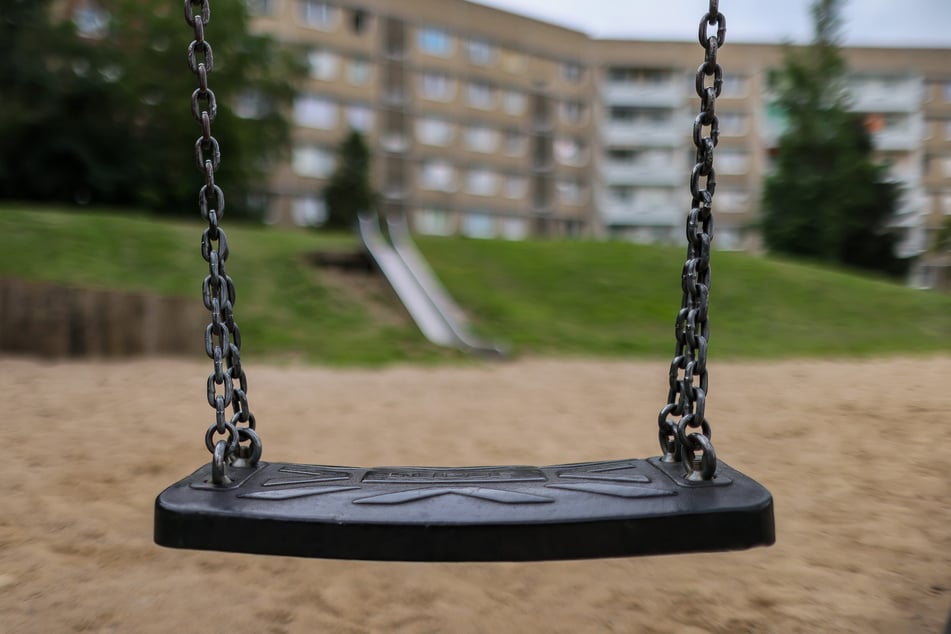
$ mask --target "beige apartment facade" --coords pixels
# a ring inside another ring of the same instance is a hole
[[[334,169],[334,148],[350,127],[365,133],[374,156],[372,181],[381,194],[382,213],[406,213],[418,232],[518,239],[532,235],[591,235],[598,225],[594,203],[594,76],[587,64],[591,42],[584,34],[470,3],[439,0],[341,2],[331,3],[297,0],[250,2],[258,28],[309,51],[310,75],[293,110],[296,129],[291,161],[276,171],[268,193],[271,223],[318,224],[326,214],[319,194]]]
[[[598,170],[601,182],[595,185],[599,213],[608,233],[640,241],[669,241],[677,232],[690,197],[683,193],[694,150],[690,136],[698,105],[694,88],[696,68],[702,61],[702,49],[694,42],[596,41],[594,61],[600,93]],[[912,256],[927,250],[938,227],[951,212],[951,49],[847,48],[843,50],[849,69],[850,107],[863,116],[881,161],[888,166],[890,177],[903,185],[902,202],[893,223],[902,231],[901,255]],[[728,43],[718,56],[724,69],[723,92],[717,102],[720,138],[716,154],[717,188],[714,207],[717,214],[717,244],[722,248],[758,248],[758,238],[755,228],[763,180],[772,168],[784,122],[782,112],[772,103],[768,77],[783,64],[782,46]]]
[[[591,39],[584,33],[461,0],[335,0],[251,0],[256,27],[308,50],[311,74],[293,111],[296,130],[292,160],[277,170],[269,191],[271,223],[319,224],[326,213],[319,195],[334,167],[334,147],[351,126],[366,134],[374,154],[373,182],[382,195],[382,212],[406,214],[419,233],[519,239],[530,236],[606,236],[646,242],[683,241],[681,223],[690,200],[686,184],[694,152],[690,136],[698,102],[693,86],[702,51],[697,43]],[[923,253],[951,208],[951,49],[846,48],[853,108],[864,115],[881,158],[905,190],[895,224],[903,230],[902,255]],[[771,168],[783,126],[782,115],[771,102],[767,77],[782,65],[782,46],[727,42],[719,57],[725,74],[718,110],[721,137],[717,152],[717,245],[721,248],[758,249],[756,227],[763,178]]]
[[[373,153],[372,182],[381,195],[381,213],[407,215],[417,233],[515,239],[537,236],[613,237],[642,242],[684,242],[682,222],[690,202],[686,184],[695,153],[690,135],[699,104],[693,84],[703,51],[696,41],[670,42],[592,39],[584,33],[462,0],[245,0],[256,28],[306,52],[310,73],[290,114],[295,125],[291,159],[276,168],[266,192],[269,223],[318,226],[326,216],[321,194],[335,166],[335,148],[350,128],[364,132]],[[903,198],[893,224],[902,231],[901,256],[925,255],[951,212],[951,49],[845,48],[851,107],[861,113],[891,177],[902,185]],[[714,204],[717,217],[716,247],[758,250],[757,218],[763,180],[772,168],[785,120],[770,95],[768,77],[783,64],[783,46],[728,41],[718,56],[724,70],[722,93],[717,102],[720,138],[715,157],[718,184]],[[93,0],[66,1],[78,26],[93,33],[108,23]],[[250,95],[235,107],[240,116],[256,116],[264,95]]]
[[[364,132],[374,156],[372,182],[381,195],[381,212],[406,214],[418,233],[519,239],[531,236],[613,237],[642,242],[683,242],[681,225],[689,202],[687,181],[694,154],[690,131],[699,105],[693,84],[703,51],[695,41],[673,42],[593,39],[577,31],[462,0],[245,0],[256,28],[306,52],[310,73],[290,114],[295,125],[291,159],[276,168],[266,192],[269,223],[318,226],[326,216],[321,193],[335,166],[335,148],[350,128]],[[951,209],[951,49],[845,48],[852,108],[863,115],[879,156],[904,194],[893,224],[902,231],[901,256],[926,255]],[[783,46],[728,42],[719,55],[725,73],[718,108],[720,139],[716,154],[717,247],[731,249],[759,249],[756,225],[763,180],[772,168],[784,124],[782,112],[773,104],[767,78],[782,65]],[[57,5],[90,37],[102,36],[109,19],[94,0],[64,0]],[[250,95],[235,107],[240,116],[255,117],[266,96]]]

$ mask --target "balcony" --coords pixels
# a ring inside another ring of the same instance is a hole
[[[602,90],[602,100],[608,105],[623,105],[653,107],[680,107],[683,103],[686,92],[681,82],[671,82],[655,83],[620,82],[608,83]]]
[[[609,199],[600,205],[600,211],[603,222],[607,225],[647,226],[660,227],[679,227],[683,222],[684,211],[671,201],[661,205],[640,203],[636,201],[626,203]]]
[[[924,226],[907,227],[900,231],[900,239],[898,243],[895,247],[895,254],[901,258],[911,258],[922,254],[927,248],[927,233]]]
[[[892,166],[887,173],[889,180],[895,181],[903,184],[906,186],[914,186],[919,185],[923,182],[924,174],[921,163],[916,161],[902,166]]]
[[[686,128],[677,126],[673,120],[663,124],[610,122],[606,123],[603,127],[603,139],[605,144],[615,146],[655,147],[674,147],[679,146],[684,138]]]
[[[873,134],[872,136],[875,148],[882,151],[912,151],[919,147],[922,134],[920,130],[920,126],[913,122],[905,125],[887,128]]]
[[[921,189],[914,188],[905,191],[900,198],[891,223],[893,226],[904,227],[917,227],[923,223],[929,207],[929,202],[927,197]]]
[[[898,80],[866,81],[855,81],[849,84],[850,109],[860,112],[916,112],[921,106],[924,88],[920,78],[903,78]]]
[[[607,185],[651,185],[674,186],[686,182],[686,171],[673,163],[662,164],[639,161],[628,161],[606,160],[601,169],[601,178]]]

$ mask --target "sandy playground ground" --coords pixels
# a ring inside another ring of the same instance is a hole
[[[951,357],[841,362],[712,363],[709,416],[720,458],[767,484],[776,499],[777,545],[740,553],[524,564],[425,564],[310,560],[160,549],[151,542],[154,495],[208,460],[201,436],[214,417],[203,395],[210,363],[162,360],[62,364],[0,357],[0,391],[5,403],[0,474],[0,632],[263,632],[651,632],[662,633],[823,632],[939,633],[951,607]],[[265,459],[333,464],[541,464],[657,455],[655,419],[666,393],[666,363],[521,360],[509,364],[367,370],[248,367],[252,403],[264,441]]]

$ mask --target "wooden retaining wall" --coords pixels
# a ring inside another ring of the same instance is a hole
[[[209,317],[198,296],[190,299],[147,293],[85,288],[0,277],[0,352],[36,355],[47,358],[82,357],[98,357],[107,358],[149,355],[202,355],[204,351],[203,333]]]

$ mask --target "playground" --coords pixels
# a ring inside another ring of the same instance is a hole
[[[430,564],[302,559],[164,549],[152,543],[153,503],[159,491],[209,459],[200,437],[213,418],[203,395],[208,363],[171,360],[56,363],[0,358],[0,389],[6,398],[3,512],[0,516],[0,632],[588,632],[724,633],[756,632],[938,632],[951,608],[951,530],[947,450],[951,445],[951,395],[940,379],[951,374],[951,356],[930,357],[848,361],[710,362],[712,394],[708,407],[719,458],[762,481],[775,497],[777,545],[744,552],[544,563]],[[250,398],[264,441],[264,460],[350,465],[542,464],[658,455],[656,420],[666,389],[667,361],[526,360],[509,363],[435,367],[397,366],[379,370],[249,366]]]

